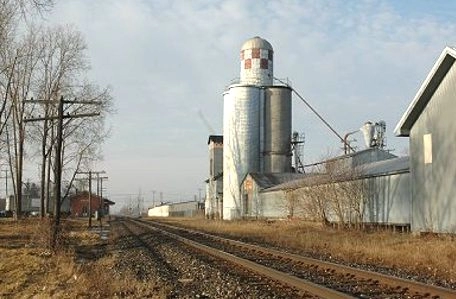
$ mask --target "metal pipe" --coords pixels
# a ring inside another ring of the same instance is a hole
[[[324,124],[338,137],[340,141],[344,143],[344,145],[347,145],[349,149],[355,152],[355,150],[348,144],[346,144],[344,139],[317,111],[300,95],[295,89],[288,85],[283,81],[279,79],[274,77],[276,80],[286,85],[290,88],[292,89],[292,90],[305,104]]]

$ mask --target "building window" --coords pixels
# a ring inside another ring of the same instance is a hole
[[[432,162],[432,135],[430,134],[426,134],[424,135],[423,136],[423,146],[424,160],[424,164],[431,164]]]

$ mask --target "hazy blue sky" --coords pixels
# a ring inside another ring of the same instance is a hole
[[[90,76],[102,85],[111,85],[118,113],[109,119],[113,135],[104,147],[104,162],[97,167],[106,170],[109,177],[108,191],[119,208],[132,195],[141,190],[147,203],[151,203],[152,190],[162,191],[166,200],[179,200],[192,199],[200,187],[204,191],[204,181],[208,174],[207,139],[209,134],[221,134],[223,110],[222,92],[232,79],[239,76],[239,50],[245,40],[257,35],[267,39],[274,47],[274,73],[276,77],[290,79],[293,85],[341,134],[358,129],[367,120],[385,120],[387,124],[387,144],[398,156],[407,153],[408,140],[395,137],[392,131],[445,45],[456,45],[455,2],[451,1],[243,1],[194,1],[112,0],[100,1],[78,0],[59,1],[49,19],[51,23],[73,23],[84,34],[88,45],[92,68]],[[304,163],[316,161],[329,153],[339,154],[341,144],[298,99],[293,100],[293,129],[306,134]],[[200,110],[214,131],[207,127],[198,115]],[[362,147],[362,135],[357,135],[358,145]]]

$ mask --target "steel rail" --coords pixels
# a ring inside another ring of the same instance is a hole
[[[319,267],[345,273],[353,274],[360,278],[373,280],[386,285],[396,287],[408,288],[410,292],[419,292],[427,295],[431,298],[456,298],[456,291],[451,289],[445,288],[439,286],[431,285],[416,281],[409,280],[376,272],[369,271],[330,262],[324,261],[295,254],[280,251],[275,249],[267,248],[256,245],[250,244],[235,240],[225,238],[202,232],[153,221],[153,223],[157,223],[158,225],[167,226],[172,228],[186,231],[212,238],[221,242],[235,244],[249,249],[263,252],[290,259],[290,260],[311,265],[316,265]]]
[[[301,291],[311,293],[312,295],[324,298],[344,299],[351,298],[356,298],[346,294],[315,284],[311,282],[291,275],[256,263],[236,256],[232,254],[210,247],[177,235],[164,230],[160,229],[161,233],[179,241],[198,250],[215,257],[229,262],[256,273],[262,276],[281,283],[282,284],[295,288]],[[150,223],[132,219],[129,220],[138,225],[144,226],[150,229],[151,228]],[[158,229],[156,226],[152,228]]]

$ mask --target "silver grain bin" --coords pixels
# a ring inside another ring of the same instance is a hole
[[[263,172],[268,173],[276,173],[291,172],[291,114],[292,110],[291,97],[292,90],[287,86],[274,86],[265,88],[264,116],[264,138],[263,159],[264,163]]]

